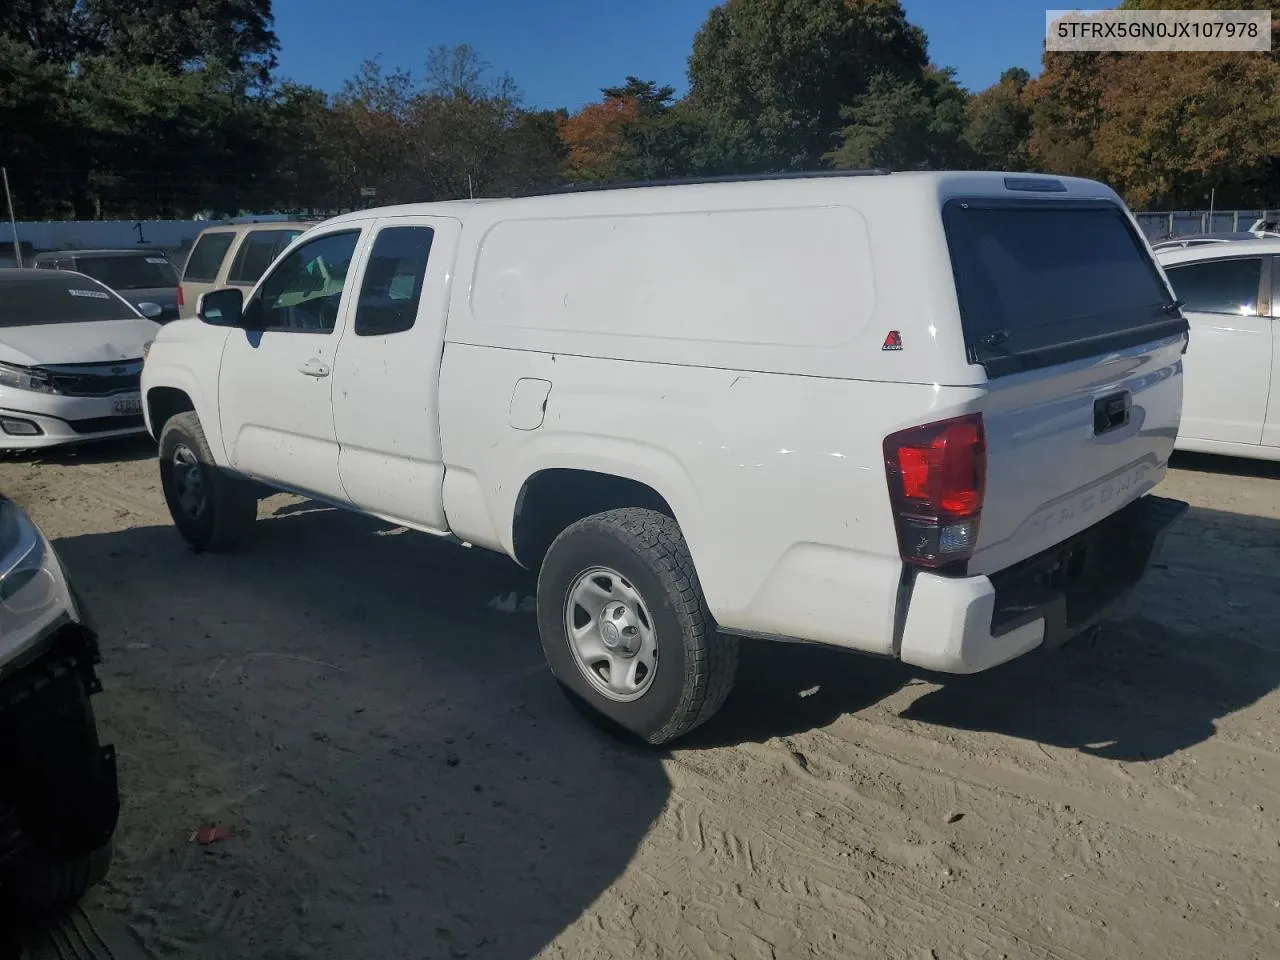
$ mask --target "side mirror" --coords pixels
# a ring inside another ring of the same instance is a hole
[[[162,305],[152,302],[141,302],[136,305],[139,312],[148,319],[156,320],[164,313]]]
[[[201,321],[210,325],[226,327],[237,327],[242,324],[243,312],[243,292],[236,288],[224,288],[203,293],[198,300],[196,314]]]

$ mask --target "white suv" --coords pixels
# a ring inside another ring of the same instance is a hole
[[[1088,629],[1143,573],[1162,532],[1186,505],[1146,495],[1162,478],[1178,427],[1187,326],[1131,215],[1110,188],[1088,180],[989,173],[868,174],[765,178],[574,192],[522,199],[407,206],[349,213],[308,230],[275,261],[247,299],[235,288],[205,294],[196,319],[163,327],[143,368],[144,409],[160,447],[161,480],[177,527],[199,550],[231,546],[252,528],[255,481],[507,555],[538,571],[538,627],[551,671],[571,695],[654,744],[682,735],[713,715],[734,683],[739,635],[807,641],[883,655],[942,672],[976,672]]]

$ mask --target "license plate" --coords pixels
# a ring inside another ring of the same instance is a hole
[[[127,395],[117,396],[112,398],[113,408],[113,414],[117,416],[131,416],[141,414],[140,394],[129,394]]]

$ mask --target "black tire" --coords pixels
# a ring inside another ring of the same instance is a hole
[[[588,517],[569,526],[554,540],[542,563],[537,586],[538,623],[542,646],[552,673],[572,699],[604,717],[606,730],[615,724],[655,746],[684,736],[711,718],[722,706],[734,684],[738,661],[738,639],[718,632],[706,605],[691,557],[677,522],[669,516],[648,509],[624,508]],[[657,665],[650,685],[638,699],[620,703],[600,694],[586,677],[570,644],[565,624],[565,606],[572,586],[584,572],[597,565],[614,569],[638,591],[652,618],[657,645]]]
[[[40,915],[48,914],[75,903],[92,887],[105,879],[109,871],[113,855],[113,843],[109,841],[97,849],[78,857],[61,857],[36,850],[29,853],[14,871],[12,883],[0,894],[10,905],[28,913]]]
[[[176,415],[167,421],[162,429],[159,444],[159,458],[162,488],[175,526],[196,551],[218,551],[230,549],[244,542],[251,536],[257,513],[256,487],[250,482],[225,472],[216,465],[197,414],[192,410]],[[194,514],[184,506],[178,489],[175,456],[182,449],[189,451],[197,462],[204,493],[203,507]]]

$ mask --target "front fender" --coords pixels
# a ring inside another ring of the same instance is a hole
[[[152,394],[156,389],[165,388],[180,390],[188,397],[200,420],[202,428],[216,462],[224,467],[228,462],[222,436],[216,396],[216,367],[212,390],[206,389],[195,372],[183,366],[162,361],[153,364],[149,358],[144,367],[141,385],[144,417],[148,430],[154,439],[159,440],[159,431],[164,425],[153,423],[152,412]]]

